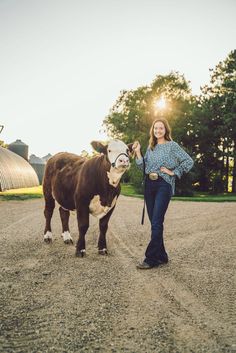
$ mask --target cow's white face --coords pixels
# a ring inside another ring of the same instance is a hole
[[[121,177],[128,168],[129,170],[130,164],[129,157],[129,153],[132,149],[132,144],[129,145],[129,147],[123,142],[119,140],[113,140],[109,142],[107,146],[105,146],[100,143],[96,141],[94,141],[91,143],[94,149],[99,152],[107,155],[107,159],[108,159],[111,165],[110,169],[107,173],[110,185],[111,185],[115,187],[119,184]]]
[[[130,165],[129,158],[129,149],[127,145],[123,142],[119,140],[114,140],[110,141],[107,147],[107,156],[113,168],[115,168],[121,170],[128,169]]]
[[[119,140],[114,140],[110,141],[107,147],[107,156],[111,164],[111,166],[110,170],[107,174],[109,180],[109,184],[115,187],[119,184],[121,178],[124,173],[130,166],[129,155],[128,156],[129,150],[129,149],[127,145],[121,141]]]

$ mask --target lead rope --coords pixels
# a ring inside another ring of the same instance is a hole
[[[144,187],[144,202],[142,214],[141,224],[143,225],[144,224],[145,210],[145,176],[146,178],[145,171],[145,162],[144,157],[141,150],[141,154],[143,161],[143,179],[142,183]]]

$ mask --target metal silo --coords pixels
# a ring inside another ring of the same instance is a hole
[[[38,177],[40,185],[41,184],[42,184],[43,177],[44,173],[45,167],[46,162],[42,159],[41,158],[36,156],[37,155],[32,154],[29,159],[29,162],[30,164],[34,169]]]
[[[30,187],[37,186],[39,185],[39,181],[36,172],[28,162],[20,156],[13,152],[5,148],[0,147],[0,191],[3,191],[11,189]]]
[[[8,149],[13,152],[22,157],[27,161],[28,161],[28,145],[27,145],[19,139],[16,140],[16,141],[8,145]]]
[[[44,160],[46,162],[53,156],[49,153],[43,157],[42,156],[42,160]]]

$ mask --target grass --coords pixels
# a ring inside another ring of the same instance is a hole
[[[18,189],[13,189],[2,192],[0,192],[0,200],[6,201],[13,200],[25,200],[39,198],[43,197],[42,191],[42,187],[41,185],[37,187],[24,188]]]
[[[43,197],[42,190],[42,186],[18,189],[14,189],[2,192],[0,192],[0,201],[21,200],[35,199]],[[175,196],[171,200],[178,201],[185,201],[206,202],[236,202],[236,194],[227,194],[227,193],[215,195],[210,195],[206,193],[195,193],[194,196],[189,197]],[[143,195],[136,192],[134,188],[131,184],[126,184],[122,183],[121,186],[121,194],[125,196],[143,198]]]
[[[138,194],[135,190],[133,186],[130,184],[126,184],[122,183],[121,186],[121,194],[125,196],[130,196],[134,197],[143,198],[143,195],[142,194]]]
[[[182,201],[209,202],[236,202],[236,194],[225,193],[221,194],[213,195],[199,193],[195,193],[193,196],[189,197],[176,196],[172,198],[173,200]]]
[[[205,202],[236,202],[236,194],[227,193],[215,195],[211,195],[207,193],[196,193],[192,196],[176,196],[172,197],[172,200],[177,201],[186,201]],[[134,187],[130,184],[122,184],[122,189],[121,194],[125,196],[127,196],[143,198],[143,194],[137,194],[134,189]]]

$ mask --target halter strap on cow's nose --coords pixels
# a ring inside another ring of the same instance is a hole
[[[120,153],[116,158],[114,162],[112,163],[111,164],[112,167],[115,167],[117,159],[122,155],[126,156],[129,160],[129,156],[125,153]]]

